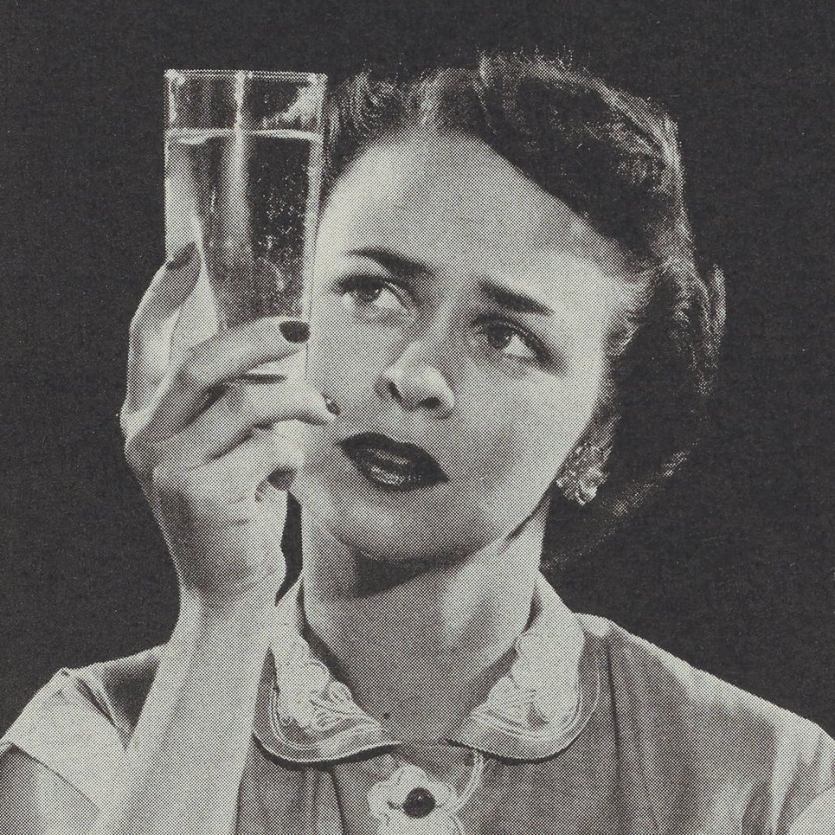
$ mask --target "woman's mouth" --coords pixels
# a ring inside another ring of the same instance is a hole
[[[450,480],[432,456],[415,445],[398,442],[380,433],[363,433],[346,438],[339,445],[360,473],[375,486],[392,491],[404,491],[424,488]]]

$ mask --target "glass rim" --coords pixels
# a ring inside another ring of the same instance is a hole
[[[327,75],[320,73],[310,73],[290,71],[281,71],[230,69],[223,70],[217,69],[166,69],[164,75],[169,79],[177,75],[181,75],[185,77],[203,78],[232,79],[240,75],[254,79],[275,80],[299,83],[300,82],[323,85],[327,83]]]

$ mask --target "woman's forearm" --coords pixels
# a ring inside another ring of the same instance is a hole
[[[121,782],[114,787],[113,804],[101,813],[92,832],[96,835],[227,835],[234,832],[239,788],[249,744],[258,684],[271,632],[274,589],[267,589],[221,609],[186,600],[129,745]]]
[[[286,492],[303,463],[303,448],[286,428],[293,420],[324,428],[335,419],[322,393],[301,379],[249,383],[241,376],[261,365],[299,355],[310,330],[301,323],[270,315],[218,333],[184,352],[179,338],[192,329],[197,333],[214,315],[194,290],[202,272],[196,246],[189,245],[158,272],[146,292],[131,324],[127,393],[121,414],[127,459],[145,494],[166,539],[182,591],[181,615],[136,728],[111,805],[102,810],[93,832],[97,835],[229,835],[234,826],[238,789],[248,748],[259,677],[269,638],[274,595],[285,575],[281,543],[286,515]],[[233,589],[235,605],[230,605],[228,592]]]

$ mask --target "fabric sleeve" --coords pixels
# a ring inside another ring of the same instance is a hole
[[[105,802],[125,764],[126,747],[157,669],[161,648],[157,647],[134,656],[77,670],[62,669],[36,694],[0,741],[0,756],[11,747],[17,748],[62,778],[99,808]]]
[[[122,767],[125,755],[125,745],[121,734],[109,717],[103,713],[84,686],[67,670],[61,670],[35,696],[0,741],[0,756],[10,747],[16,747],[60,776],[97,806],[101,806]]]
[[[779,737],[771,783],[772,809],[769,821],[774,831],[788,835],[816,835],[823,832],[835,835],[835,814],[822,817],[823,811],[835,809],[832,792],[835,781],[835,741],[820,728],[788,713]],[[821,830],[824,821],[828,825]]]
[[[16,747],[10,747],[0,757],[0,835],[81,835],[92,830],[97,814],[97,807],[85,796],[58,775]]]
[[[788,835],[832,835],[835,831],[835,785],[816,797],[798,818],[794,822],[789,831]]]

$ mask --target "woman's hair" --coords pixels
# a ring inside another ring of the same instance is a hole
[[[325,201],[338,177],[374,142],[411,130],[430,130],[474,136],[499,153],[544,190],[560,199],[605,237],[615,240],[627,255],[632,279],[643,291],[631,294],[637,301],[611,335],[609,350],[613,408],[616,420],[608,482],[588,508],[578,509],[558,500],[552,503],[552,520],[562,533],[563,553],[582,551],[614,527],[613,522],[642,501],[686,456],[704,429],[707,402],[715,384],[718,351],[724,318],[724,287],[720,270],[699,268],[684,198],[684,182],[675,124],[662,109],[646,100],[612,88],[596,76],[559,59],[513,54],[482,55],[473,68],[440,68],[415,77],[397,78],[365,71],[349,79],[330,95],[323,189]]]

